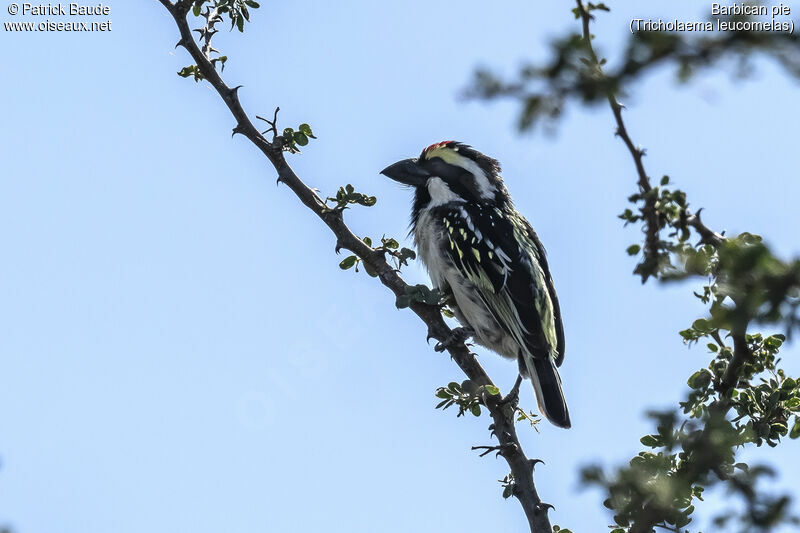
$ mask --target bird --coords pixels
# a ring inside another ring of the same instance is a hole
[[[462,342],[469,338],[504,357],[518,361],[519,375],[511,392],[517,396],[522,378],[531,378],[540,412],[555,426],[569,429],[571,422],[558,369],[564,360],[565,348],[563,325],[559,303],[543,245],[530,223],[516,209],[502,177],[499,162],[466,144],[455,141],[442,141],[424,148],[419,157],[401,160],[383,169],[381,174],[414,190],[410,232],[420,259],[427,269],[434,287],[442,293],[462,327],[456,328],[445,343]]]

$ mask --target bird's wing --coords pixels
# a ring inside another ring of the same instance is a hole
[[[564,355],[564,339],[558,302],[542,245],[528,222],[516,213],[503,213],[496,207],[484,205],[460,205],[450,208],[443,218],[448,239],[449,252],[454,264],[478,289],[480,296],[499,324],[509,334],[534,357],[552,356],[559,365]]]

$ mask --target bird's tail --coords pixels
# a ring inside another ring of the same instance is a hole
[[[570,417],[562,389],[561,380],[555,362],[551,357],[541,358],[525,357],[525,364],[534,386],[538,405],[541,412],[550,422],[559,427],[567,428],[571,426]]]

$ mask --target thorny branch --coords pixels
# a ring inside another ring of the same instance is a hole
[[[643,211],[645,226],[645,243],[644,252],[645,262],[652,263],[658,261],[659,253],[659,235],[660,225],[659,216],[656,206],[657,197],[651,193],[652,187],[643,162],[643,158],[646,153],[644,149],[634,144],[628,132],[622,116],[623,105],[618,101],[614,92],[609,90],[606,95],[617,126],[616,133],[621,139],[632,156],[638,177],[637,184],[641,194],[645,201]],[[583,38],[590,61],[593,75],[602,80],[605,76],[600,62],[593,46],[590,25],[593,15],[586,10],[582,0],[576,0],[578,9],[582,23],[582,30]],[[704,243],[716,245],[720,244],[724,238],[704,225],[699,212],[687,215],[686,224],[696,229]]]
[[[269,142],[253,124],[241,105],[236,88],[229,87],[220,76],[209,57],[216,16],[206,16],[206,25],[200,32],[203,45],[202,50],[194,40],[187,18],[192,3],[187,0],[179,0],[174,3],[167,0],[158,0],[172,16],[179,30],[180,38],[176,46],[183,46],[195,61],[198,69],[220,96],[236,121],[233,133],[243,135],[259,149],[277,171],[278,181],[285,184],[305,206],[317,215],[329,228],[336,238],[336,246],[351,251],[372,268],[382,283],[397,296],[406,294],[408,286],[389,263],[385,259],[384,254],[368,246],[350,230],[344,221],[341,211],[326,208],[324,201],[295,174],[284,158],[284,145],[279,137]],[[535,486],[533,476],[534,461],[529,460],[523,451],[515,430],[513,407],[497,395],[486,395],[484,401],[493,420],[492,428],[503,451],[502,455],[510,467],[514,480],[514,494],[524,509],[532,533],[551,533],[552,529],[548,517],[548,504],[542,503]],[[493,385],[492,381],[463,342],[447,346],[447,351],[470,380],[479,385]],[[429,337],[442,342],[449,338],[451,331],[442,318],[439,307],[413,301],[409,307],[427,326]]]
[[[655,258],[658,253],[660,227],[654,197],[646,195],[652,188],[643,163],[644,150],[634,144],[627,130],[622,115],[623,106],[618,102],[614,93],[609,91],[607,98],[617,125],[617,134],[625,144],[633,159],[638,177],[637,183],[641,192],[647,200],[644,208],[646,241],[645,254],[652,253]],[[709,408],[721,417],[731,409],[731,403],[728,399],[730,391],[736,387],[744,364],[751,356],[746,339],[747,323],[731,330],[733,349],[733,356],[718,388],[719,398]],[[585,8],[582,0],[576,0],[578,11],[582,22],[583,38],[595,75],[603,78],[602,68],[592,44],[590,25],[593,16]],[[654,505],[645,505],[630,528],[630,533],[651,533],[660,522],[662,515]],[[686,224],[695,229],[701,238],[701,243],[710,244],[718,248],[726,238],[709,228],[702,222],[699,212],[687,215]],[[704,474],[689,461],[680,466],[676,474],[688,480],[691,485]],[[708,427],[704,431],[712,431]],[[725,345],[718,339],[721,346]]]

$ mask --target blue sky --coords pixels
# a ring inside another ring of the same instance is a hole
[[[0,138],[4,169],[0,178],[0,321],[5,325],[0,340],[0,522],[21,533],[332,531],[365,532],[525,530],[519,505],[499,497],[506,464],[471,452],[469,446],[489,443],[488,421],[434,410],[436,387],[462,378],[455,364],[425,344],[423,326],[410,312],[395,310],[392,296],[370,277],[338,270],[332,235],[276,179],[267,162],[241,137],[231,139],[232,119],[210,87],[174,75],[190,61],[183,50],[173,50],[177,31],[158,1],[111,2],[111,33],[0,33],[6,72],[0,98],[5,103]],[[441,139],[459,139],[501,160],[507,185],[546,245],[563,308],[568,348],[562,374],[574,424],[568,432],[541,423],[541,433],[519,428],[528,454],[548,462],[535,473],[542,499],[555,505],[552,520],[577,532],[602,531],[610,521],[598,493],[578,489],[578,467],[593,462],[620,464],[641,449],[637,439],[650,430],[644,411],[674,405],[685,392],[685,379],[709,359],[702,348],[685,348],[677,333],[703,312],[688,286],[640,286],[624,249],[639,237],[616,218],[635,185],[634,171],[606,108],[569,110],[554,136],[514,132],[515,104],[466,103],[458,97],[478,64],[511,74],[524,58],[545,58],[549,41],[576,24],[566,4],[513,1],[491,10],[483,2],[263,2],[246,34],[221,32],[215,44],[230,58],[224,74],[253,116],[281,106],[281,126],[309,122],[319,138],[290,162],[305,181],[329,195],[346,182],[380,198],[376,207],[348,210],[346,219],[358,234],[405,236],[411,195],[377,173],[385,166]],[[654,177],[668,172],[714,228],[763,234],[785,258],[798,254],[797,85],[769,61],[759,60],[753,78],[740,82],[725,73],[702,76],[685,88],[676,85],[671,71],[658,71],[636,85],[625,116],[634,139],[648,148],[647,167]],[[648,3],[618,2],[596,22],[597,44],[613,61],[632,17],[707,17],[704,5],[660,0]],[[799,442],[788,441],[776,450],[754,450],[748,458],[782,465],[775,487],[797,487]],[[517,367],[479,349],[480,360],[503,389],[513,384]],[[787,370],[800,375],[795,343],[783,352]],[[425,272],[417,264],[403,271],[409,283],[427,282]],[[527,386],[521,403],[534,408],[533,393]]]

